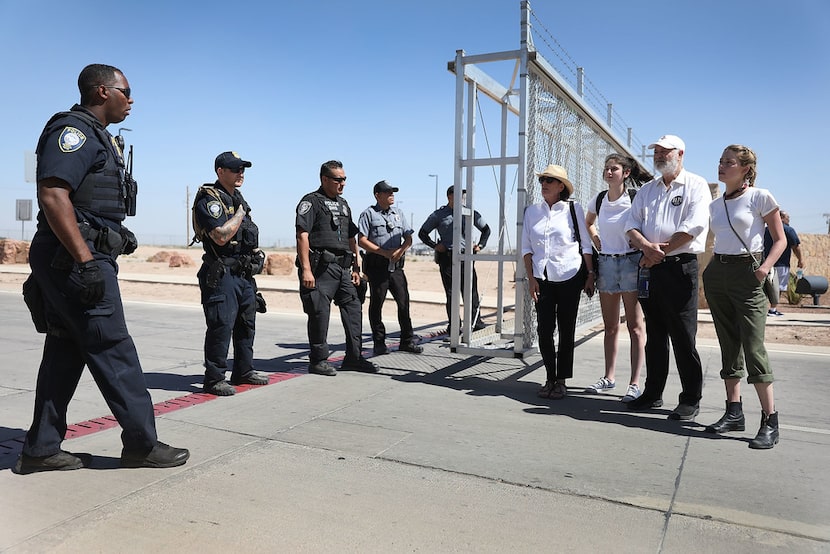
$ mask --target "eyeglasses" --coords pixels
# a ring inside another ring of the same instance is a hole
[[[559,182],[559,180],[555,178],[546,176],[540,176],[539,179],[539,183],[550,183]]]
[[[240,167],[235,169],[231,168],[222,168],[232,173],[239,174],[244,174],[245,170],[245,168],[244,167]]]
[[[104,87],[105,88],[115,89],[120,91],[127,99],[130,99],[131,93],[131,91],[130,87],[124,88],[113,86],[103,85],[99,85]]]
[[[335,177],[328,175],[324,176],[338,183],[342,183],[346,181],[348,177]]]

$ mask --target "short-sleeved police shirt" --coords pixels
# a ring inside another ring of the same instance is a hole
[[[364,210],[359,217],[358,226],[361,235],[365,237],[374,244],[383,249],[396,249],[402,245],[406,237],[412,235],[414,231],[409,227],[403,213],[393,206],[386,210],[382,210],[377,204]]]
[[[46,128],[40,138],[37,149],[37,181],[49,178],[57,178],[66,182],[73,190],[77,190],[83,180],[93,167],[102,167],[106,162],[108,149],[120,158],[121,154],[112,137],[102,126],[102,130],[113,144],[109,145],[102,143],[91,124],[83,119],[71,115],[67,115],[56,120]],[[91,112],[75,105],[72,111],[82,111],[93,117]]]

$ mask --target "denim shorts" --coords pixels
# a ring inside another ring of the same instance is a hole
[[[637,290],[639,263],[641,256],[640,252],[636,252],[629,255],[617,257],[599,254],[599,268],[597,284],[597,290],[602,293],[612,293],[633,292]]]

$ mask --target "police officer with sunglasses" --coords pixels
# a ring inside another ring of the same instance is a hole
[[[320,187],[302,198],[296,209],[297,264],[301,302],[308,319],[308,335],[310,347],[308,372],[321,375],[334,376],[338,373],[328,361],[330,350],[327,338],[332,300],[339,307],[345,328],[346,350],[341,369],[372,373],[379,371],[377,365],[362,357],[362,306],[358,296],[360,281],[359,261],[357,255],[357,239],[358,229],[354,223],[349,205],[342,196],[346,178],[342,163],[334,159],[322,164],[320,171]]]
[[[407,278],[404,272],[404,258],[406,250],[411,247],[413,230],[409,227],[403,213],[393,205],[395,201],[395,193],[400,190],[383,180],[374,185],[373,192],[377,203],[363,211],[358,220],[359,236],[359,246],[365,250],[363,268],[369,282],[370,299],[369,306],[369,319],[374,344],[372,352],[376,355],[386,354],[388,350],[386,343],[386,330],[382,320],[382,309],[388,290],[391,294],[397,305],[397,311],[400,328],[400,343],[399,350],[418,354],[423,352],[423,347],[417,344],[414,335],[410,314],[410,303]]]
[[[194,239],[202,242],[204,250],[203,263],[197,274],[201,292],[201,298],[207,326],[204,347],[205,369],[204,392],[220,396],[230,396],[236,393],[235,385],[266,385],[269,381],[267,376],[255,371],[252,366],[256,311],[264,311],[264,300],[258,295],[254,276],[262,272],[265,256],[258,244],[259,230],[250,215],[251,209],[239,190],[245,180],[245,169],[251,167],[252,163],[243,159],[235,152],[230,151],[219,154],[215,159],[216,182],[201,186],[195,197],[193,209]],[[226,381],[227,357],[231,340],[234,346],[234,357],[230,381]]]
[[[14,470],[18,475],[51,470],[75,470],[89,464],[87,459],[60,449],[67,430],[67,409],[84,370],[88,368],[122,430],[121,466],[162,468],[183,465],[189,457],[188,450],[169,446],[157,440],[152,399],[148,392],[134,342],[128,332],[118,285],[116,257],[123,253],[129,254],[138,246],[134,236],[122,224],[136,196],[128,191],[122,145],[105,128],[112,123],[121,123],[129,114],[134,101],[127,79],[119,69],[105,64],[90,64],[79,75],[80,104],[53,116],[43,130],[37,148],[38,226],[28,255],[32,273],[23,290],[38,331],[45,333],[45,343],[37,380],[33,420]]]

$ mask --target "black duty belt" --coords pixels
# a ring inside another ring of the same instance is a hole
[[[763,252],[756,252],[758,253],[733,255],[725,254],[713,254],[713,259],[724,264],[730,264],[753,263],[757,260],[763,260]]]
[[[351,252],[324,250],[320,251],[321,260],[325,263],[329,264],[333,263],[338,265],[343,268],[351,268],[354,258]]]
[[[697,259],[697,255],[692,253],[684,253],[682,254],[673,255],[669,256],[665,256],[661,263],[683,263]]]

